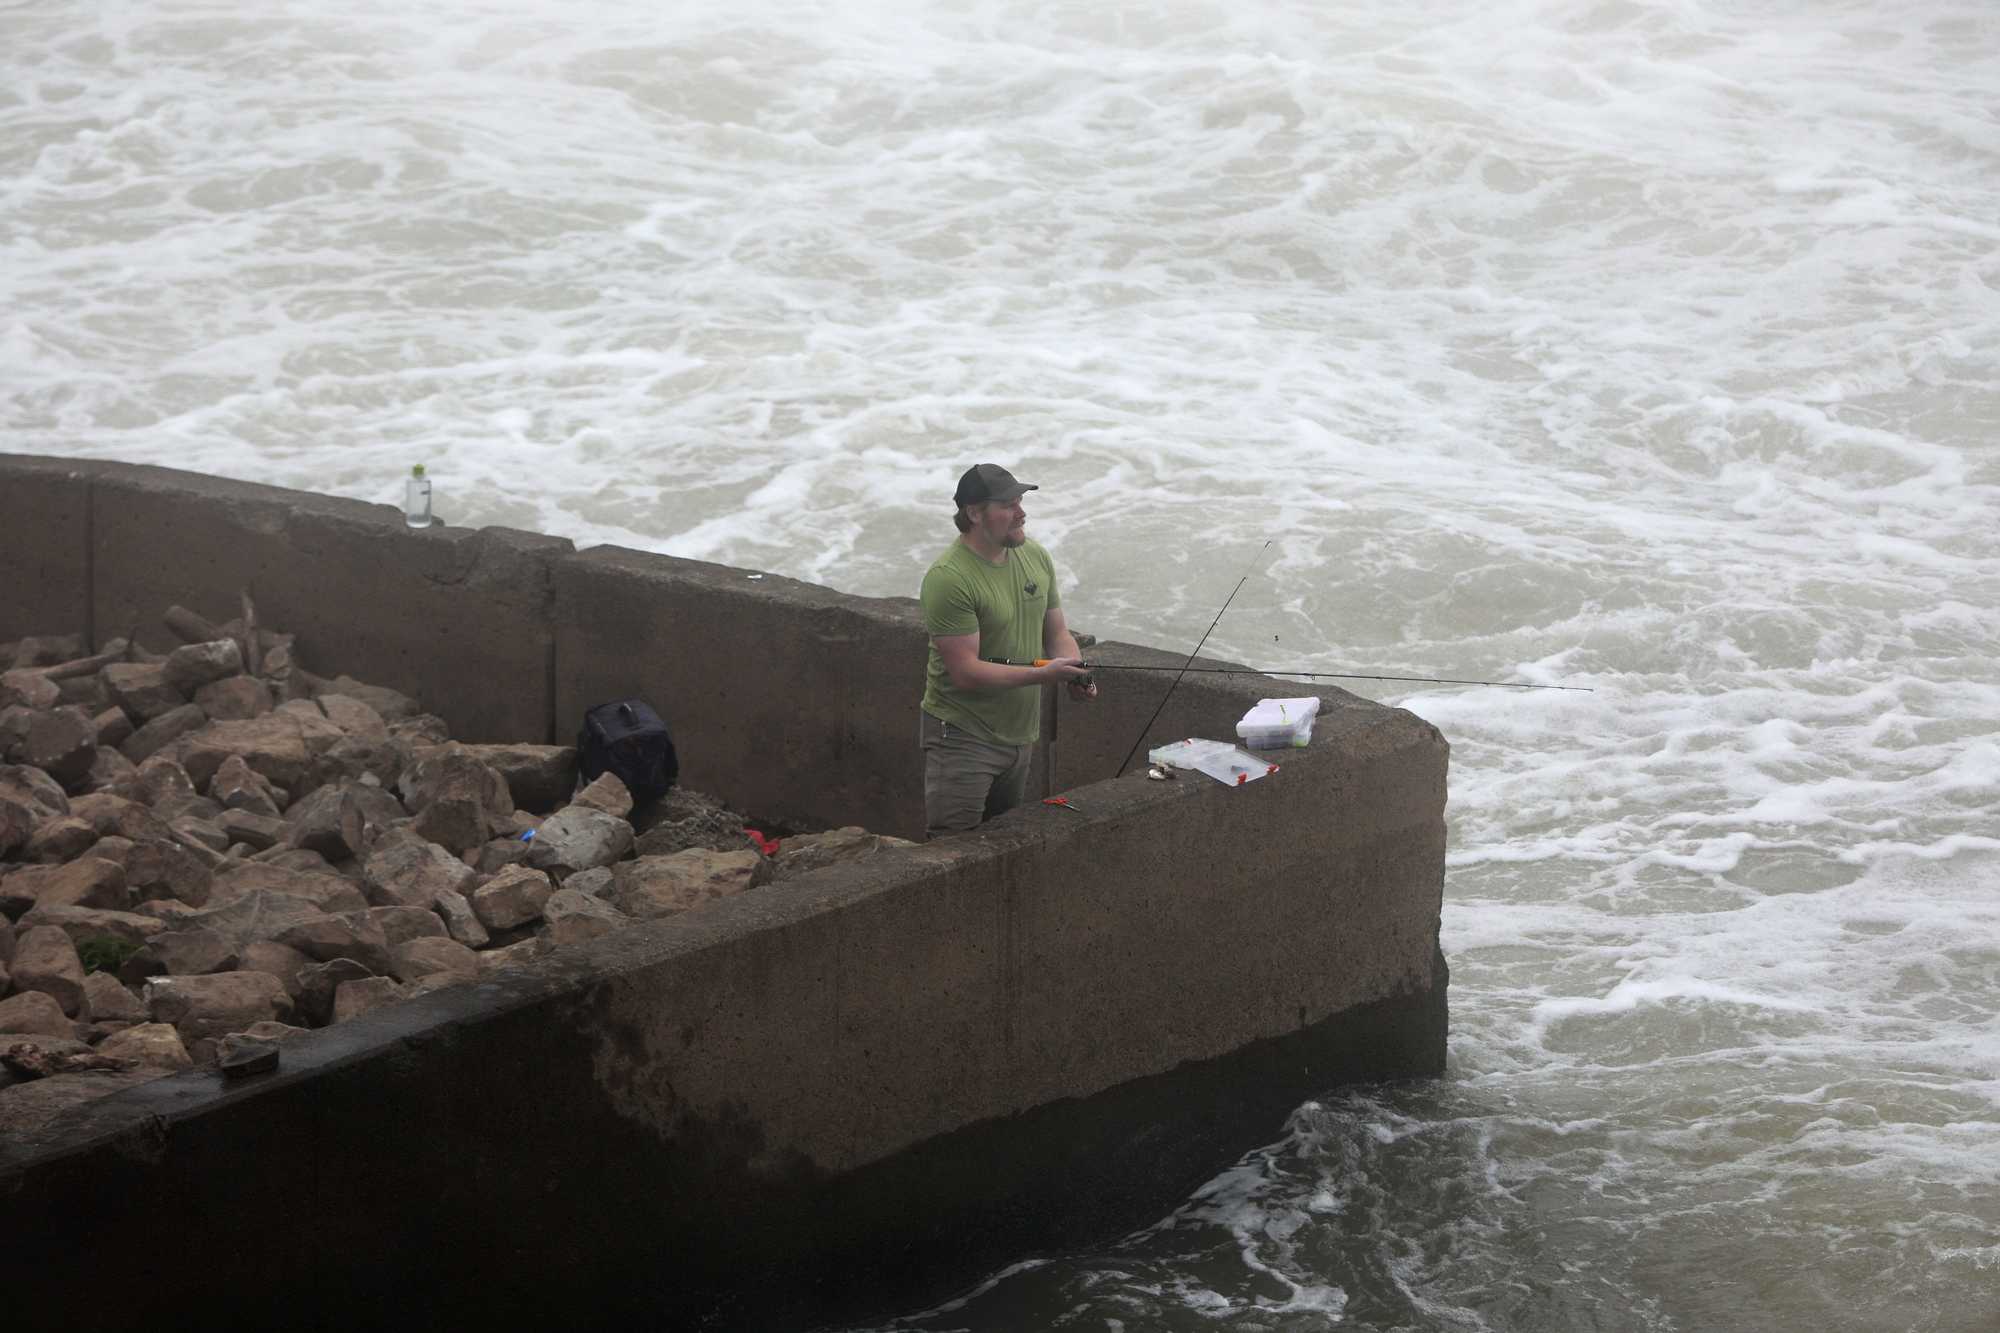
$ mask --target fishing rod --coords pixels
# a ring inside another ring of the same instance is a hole
[[[1504,688],[1594,692],[1593,688],[1556,685],[1445,678],[1324,672],[1284,669],[1174,667],[1161,665],[1130,665],[1084,661],[1080,665],[1089,670],[1179,671],[1192,674],[1233,674],[1319,678],[1499,687]],[[1031,662],[997,658],[985,659],[996,664],[1039,667],[1047,665],[1051,659],[1037,659]]]
[[[1121,776],[1144,741],[1149,730],[1164,708],[1168,700],[1198,655],[1230,604],[1249,578],[1272,544],[1272,540],[1267,540],[1246,567],[1243,575],[1183,665],[1146,724],[1141,730],[1113,778]]]

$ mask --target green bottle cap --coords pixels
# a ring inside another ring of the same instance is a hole
[[[418,478],[424,477],[425,473],[425,465],[421,464],[413,465],[412,476]]]

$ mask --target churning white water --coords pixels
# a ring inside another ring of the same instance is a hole
[[[2000,122],[2000,14],[1988,0],[1489,0],[795,3],[29,0],[0,9],[0,449],[151,462],[392,502],[411,463],[428,463],[443,514],[775,570],[862,594],[907,594],[944,541],[956,472],[989,458],[1038,483],[1029,526],[1059,557],[1072,623],[1103,636],[1188,648],[1266,539],[1277,552],[1218,628],[1210,652],[1270,666],[1571,682],[1587,694],[1362,689],[1432,719],[1454,743],[1444,945],[1453,965],[1450,1075],[1426,1087],[1331,1091],[1170,1218],[1113,1246],[1033,1260],[898,1328],[1977,1330],[2000,1324]]]

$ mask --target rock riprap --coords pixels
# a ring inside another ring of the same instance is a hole
[[[237,620],[218,624],[177,605],[163,619],[183,645],[163,655],[116,637],[91,653],[77,636],[38,636],[0,645],[0,1139],[32,1131],[61,1110],[148,1078],[206,1066],[236,1077],[261,1071],[285,1037],[450,985],[474,983],[503,969],[836,862],[857,859],[904,842],[855,828],[785,837],[774,854],[745,834],[746,816],[680,787],[644,811],[610,774],[578,790],[574,749],[536,744],[461,744],[411,697],[349,677],[319,678],[304,669],[292,637]]]

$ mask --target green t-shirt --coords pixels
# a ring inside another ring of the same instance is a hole
[[[1043,656],[1043,628],[1046,611],[1060,607],[1052,561],[1042,546],[1031,540],[1009,551],[1000,565],[989,564],[962,542],[956,542],[932,564],[923,579],[920,598],[928,632],[932,636],[922,710],[995,744],[1028,745],[1039,737],[1040,687],[1035,685],[990,690],[962,690],[952,685],[934,639],[979,632],[978,656],[1028,662]]]

